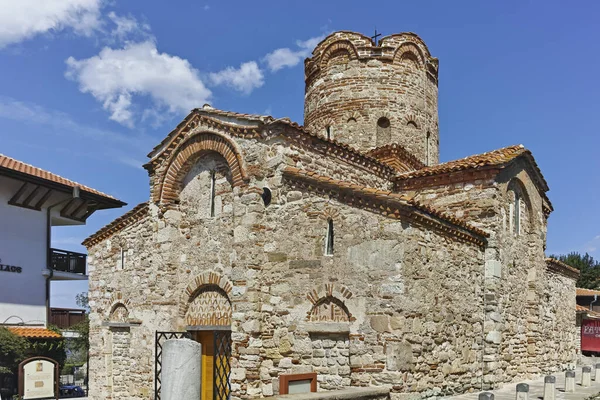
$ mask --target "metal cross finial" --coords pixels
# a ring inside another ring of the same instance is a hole
[[[375,28],[375,32],[374,36],[371,36],[371,39],[373,39],[375,43],[375,46],[379,45],[378,44],[378,39],[377,39],[380,35],[381,37],[381,33],[378,34],[376,29]]]

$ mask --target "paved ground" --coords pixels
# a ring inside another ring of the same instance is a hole
[[[576,370],[576,377],[575,379],[576,385],[574,393],[564,393],[565,374],[564,372],[552,374],[556,379],[556,400],[582,400],[587,399],[600,393],[600,381],[594,381],[595,372],[592,367],[592,381],[590,387],[581,387],[582,366],[579,366]],[[543,399],[544,381],[544,377],[538,379],[522,381],[518,383],[525,383],[529,384],[529,400],[539,400]],[[516,383],[514,384],[509,384],[500,389],[491,391],[495,395],[495,400],[515,400],[516,396]],[[455,400],[477,400],[479,393],[474,393],[448,397],[448,399]]]

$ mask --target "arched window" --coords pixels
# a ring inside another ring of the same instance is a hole
[[[380,117],[377,122],[377,146],[381,146],[387,144],[391,141],[391,127],[390,120],[386,117]]]
[[[332,137],[332,128],[331,126],[327,126],[326,129],[326,135],[327,139],[331,139]]]
[[[215,194],[216,188],[215,190],[216,182],[216,171],[212,170],[210,173],[210,216],[213,217],[215,216]]]
[[[517,179],[513,179],[508,186],[509,216],[509,224],[510,230],[515,236],[525,233],[529,230],[529,225],[531,220],[530,211],[531,210],[529,198],[527,197],[527,193],[522,183]]]
[[[426,164],[429,165],[430,165],[430,145],[431,135],[429,131],[428,130],[426,137]]]
[[[269,206],[271,202],[272,196],[270,189],[266,187],[264,187],[263,190],[263,192],[261,196],[263,200],[265,207]]]
[[[332,219],[328,219],[328,226],[325,245],[325,255],[333,255],[334,247],[334,238],[333,221]]]
[[[521,207],[521,201],[520,196],[518,191],[514,191],[514,204],[513,206],[514,212],[513,216],[514,214],[513,230],[516,235],[520,235],[520,229]]]

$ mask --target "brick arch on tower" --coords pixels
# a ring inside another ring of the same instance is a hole
[[[358,53],[354,45],[348,40],[339,40],[330,44],[323,52],[321,57],[320,66],[321,69],[325,69],[333,55],[343,51],[348,53],[349,59],[358,59]]]
[[[233,286],[228,279],[217,272],[213,271],[207,271],[195,277],[187,287],[179,303],[179,317],[187,325],[220,325],[227,326],[231,324],[231,316],[232,310],[230,297]],[[195,307],[199,309],[205,309],[210,311],[201,316],[196,315],[190,316],[191,307]],[[202,320],[190,323],[189,318]]]
[[[423,67],[425,63],[423,54],[420,48],[416,44],[409,42],[407,42],[400,45],[394,54],[394,62],[397,63],[401,62],[404,59],[408,59],[416,63],[419,67]]]
[[[232,184],[234,187],[243,185],[247,177],[246,173],[243,167],[243,161],[241,153],[230,139],[224,136],[211,132],[200,132],[191,137],[181,144],[173,153],[161,177],[160,184],[154,194],[154,201],[164,205],[170,204],[176,202],[182,189],[181,185],[185,176],[192,168],[194,164],[204,152],[215,152],[221,155],[226,161],[231,172],[232,180]]]

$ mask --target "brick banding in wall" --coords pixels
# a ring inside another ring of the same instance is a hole
[[[193,136],[182,144],[174,153],[163,175],[162,184],[157,186],[155,194],[155,202],[157,200],[163,205],[175,203],[178,199],[182,181],[185,176],[190,170],[199,157],[204,152],[216,152],[223,156],[227,163],[230,169],[232,178],[232,187],[242,186],[247,176],[242,164],[242,157],[230,140],[222,136],[212,133],[203,132]]]

